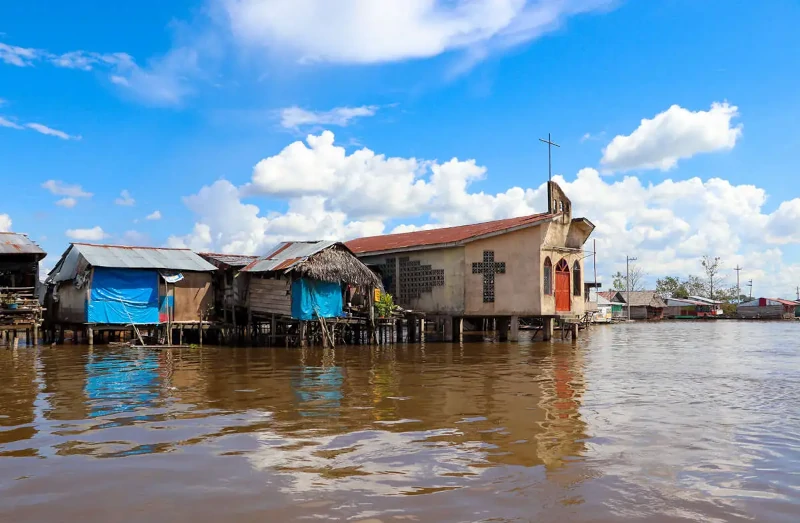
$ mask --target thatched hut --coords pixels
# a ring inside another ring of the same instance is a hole
[[[271,249],[269,253],[246,266],[240,271],[248,276],[248,302],[251,313],[254,317],[278,316],[301,320],[309,320],[321,317],[337,317],[342,315],[344,303],[351,303],[353,297],[369,295],[380,283],[378,276],[359,260],[343,243],[330,241],[284,242]]]

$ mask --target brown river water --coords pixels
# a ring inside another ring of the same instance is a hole
[[[0,522],[271,522],[316,520],[361,522],[584,521],[800,521],[800,323],[716,322],[600,325],[576,343],[500,343],[479,339],[463,343],[321,349],[218,348],[163,350],[76,346],[0,349]]]

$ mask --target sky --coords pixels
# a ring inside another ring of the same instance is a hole
[[[753,295],[795,297],[800,278],[800,186],[797,171],[800,131],[800,41],[796,37],[800,6],[796,0],[749,2],[678,0],[201,0],[57,3],[34,0],[0,3],[0,174],[4,196],[0,201],[0,229],[27,233],[50,254],[42,264],[49,269],[72,240],[260,254],[281,240],[340,239],[518,216],[546,211],[547,147],[537,139],[553,135],[553,174],[572,200],[575,213],[597,224],[587,251],[596,239],[598,280],[609,283],[614,272],[624,269],[626,256],[635,256],[651,287],[660,276],[702,275],[701,256],[719,257],[726,282],[735,285],[738,264],[742,282],[753,280]]]

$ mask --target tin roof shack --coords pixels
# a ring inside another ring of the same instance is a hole
[[[737,316],[742,319],[794,319],[800,310],[800,304],[789,300],[785,300],[777,298],[759,298],[748,302],[742,303],[737,306]]]
[[[213,299],[212,280],[216,267],[188,249],[177,249],[72,243],[48,276],[48,317],[55,325],[95,325],[99,326],[140,325],[153,325],[176,323],[200,323],[202,314],[204,321]]]
[[[309,242],[282,242],[267,253],[240,270],[248,275],[248,293],[249,305],[254,316],[267,317],[276,316],[298,320],[311,320],[320,317],[337,317],[342,315],[343,293],[347,291],[347,286],[360,287],[367,293],[380,284],[378,276],[356,258],[343,243],[331,241],[313,241]]]
[[[257,256],[230,254],[208,253],[198,253],[201,257],[218,268],[214,275],[214,300],[215,318],[225,324],[244,325],[247,320],[247,283],[245,277],[239,277],[240,271],[258,258]]]
[[[627,308],[630,307],[630,318],[636,320],[660,320],[664,318],[665,309],[667,305],[654,291],[631,291],[630,293],[624,291],[619,293],[627,300],[631,300],[623,305],[627,315]]]
[[[38,328],[42,320],[42,308],[38,299],[39,277],[39,263],[47,254],[24,234],[8,232],[0,232],[0,338],[4,338],[3,333],[8,332],[26,331],[35,344],[38,334]]]
[[[546,213],[468,225],[356,239],[346,244],[366,264],[380,266],[386,288],[401,306],[423,312],[429,317],[439,317],[445,341],[460,336],[463,318],[500,318],[501,335],[509,325],[513,340],[520,317],[537,317],[547,321],[558,316],[564,319],[580,316],[585,312],[584,287],[584,245],[595,226],[586,218],[572,218],[572,203],[555,183],[549,182],[548,188],[553,200]]]
[[[47,254],[26,235],[12,232],[0,232],[0,289],[11,288],[24,288],[30,290],[34,295],[39,283],[39,263]]]
[[[690,297],[685,299],[681,298],[666,298],[665,301],[667,306],[665,310],[665,317],[672,319],[686,319],[709,318],[716,318],[722,314],[721,302],[700,297]]]

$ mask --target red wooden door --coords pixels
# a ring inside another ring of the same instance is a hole
[[[555,275],[555,307],[557,312],[565,312],[571,310],[570,281],[570,276],[569,267],[566,261],[562,258],[559,262],[556,268]]]

